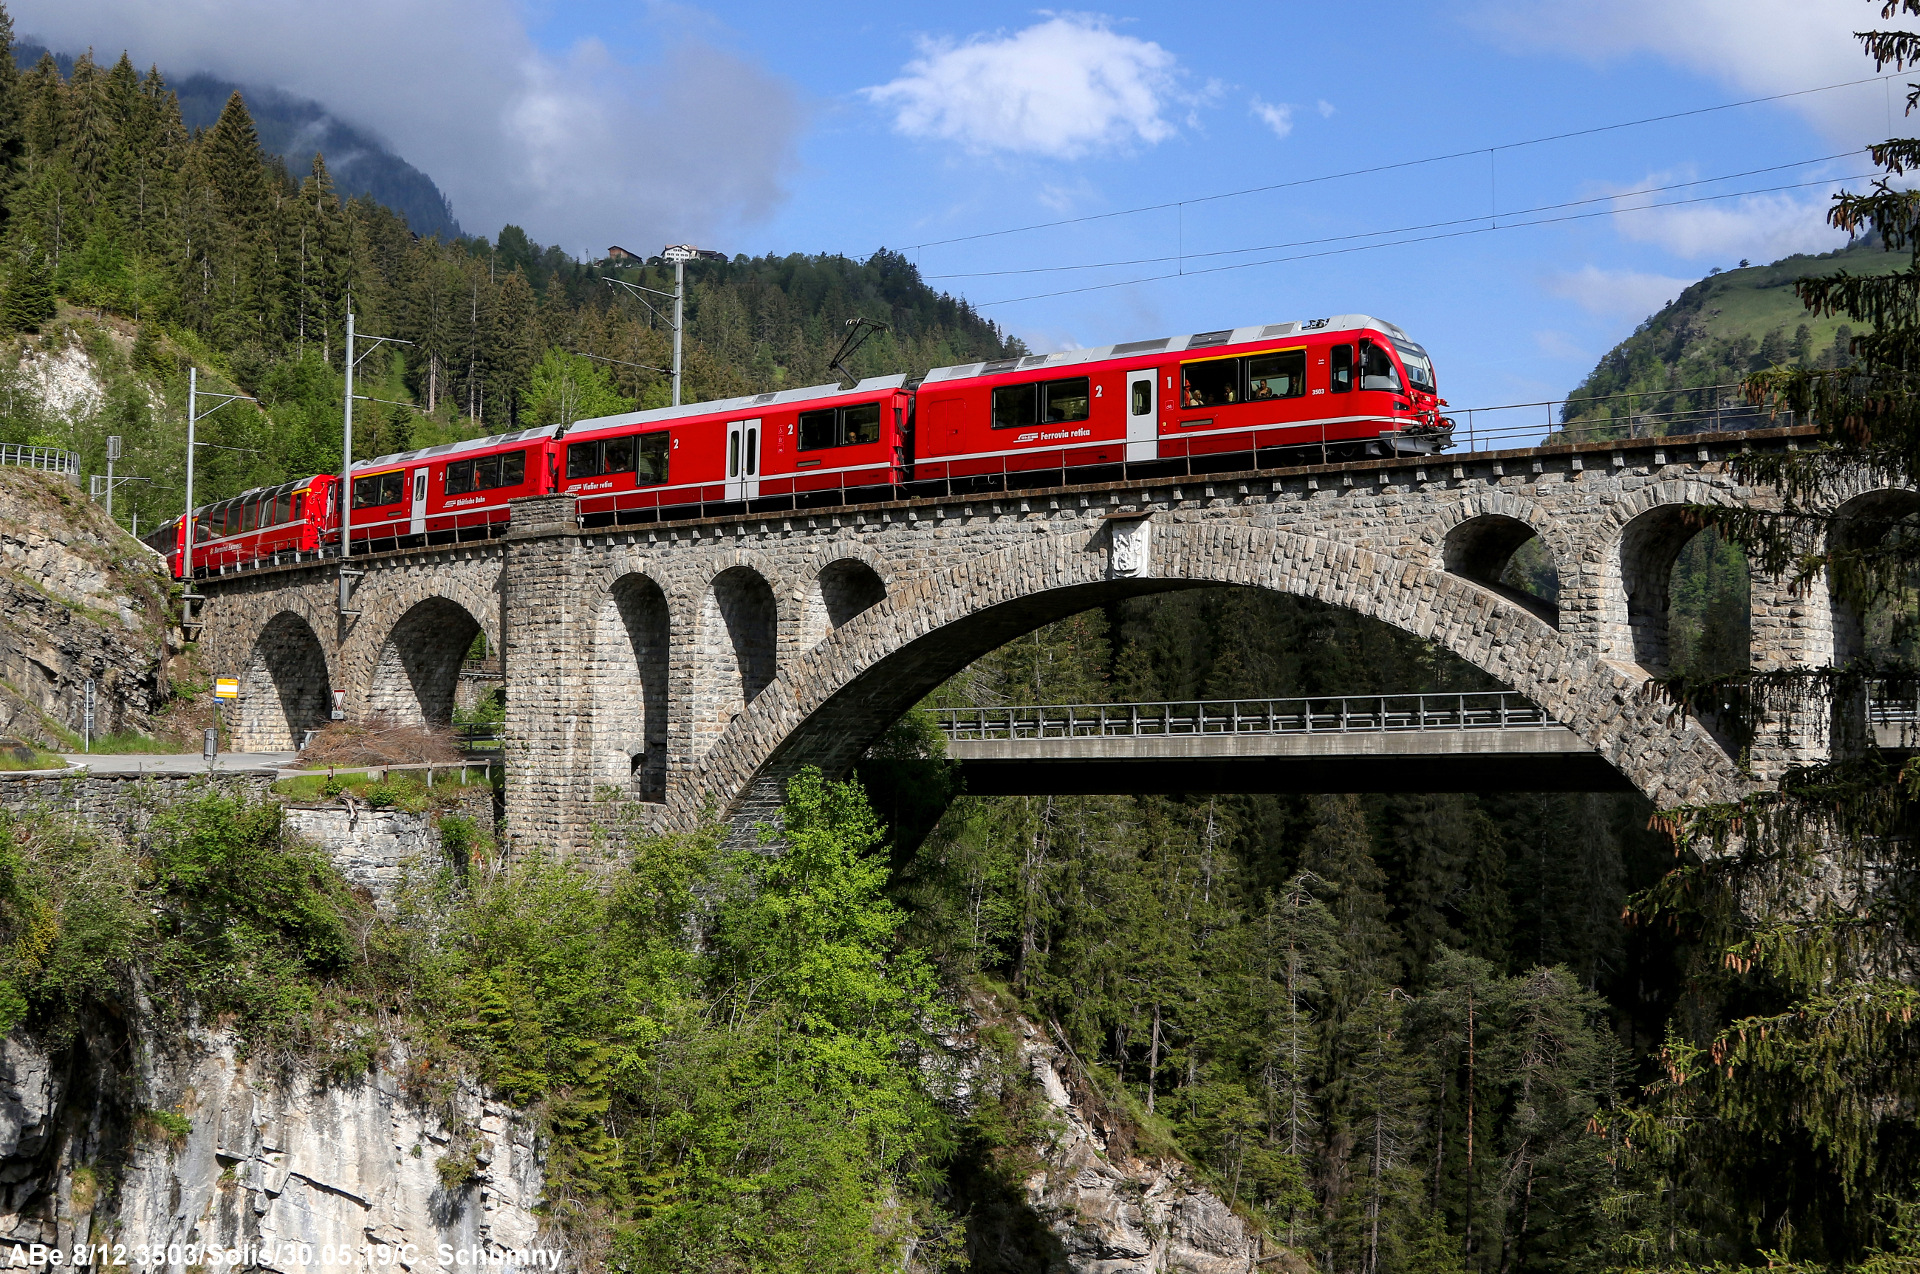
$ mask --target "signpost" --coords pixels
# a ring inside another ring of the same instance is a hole
[[[215,714],[215,725],[213,729],[206,732],[203,751],[210,764],[218,750],[218,740],[221,717],[220,709],[223,702],[237,701],[239,694],[239,682],[237,677],[217,677],[213,689]]]

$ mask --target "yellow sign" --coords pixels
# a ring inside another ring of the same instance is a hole
[[[239,683],[237,678],[224,677],[215,679],[213,694],[218,699],[237,699],[239,694]]]

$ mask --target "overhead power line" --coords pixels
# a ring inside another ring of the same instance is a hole
[[[1471,148],[1426,157],[1141,206],[928,241],[905,246],[908,251],[1007,236],[1201,204],[1387,172],[1518,149],[1785,100],[1903,78],[1912,72],[1879,75],[1811,88],[1751,98],[1492,145]]]
[[[1752,195],[1783,192],[1870,178],[1878,174],[1868,173],[1669,201],[1626,208],[1594,210],[1495,225],[1475,226],[1377,243],[1355,245],[1252,261],[1205,267],[979,303],[973,303],[976,309],[1109,289],[1177,278],[1186,278],[1276,264],[1470,236],[1599,217],[1651,211]]]
[[[1171,255],[1093,263],[958,272],[925,276],[929,281],[1056,273],[1198,260],[1381,237],[1530,215],[1629,199],[1810,166],[1856,155],[1858,150],[1834,155],[1690,181],[1610,193],[1577,200],[1381,230],[1237,248],[1187,252]],[[1734,192],[1718,197],[1733,197],[1750,192]]]

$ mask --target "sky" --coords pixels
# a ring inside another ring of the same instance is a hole
[[[1081,10],[846,0],[831,6],[732,0],[702,4],[584,0],[11,0],[17,33],[53,47],[220,75],[306,95],[381,137],[442,185],[467,229],[487,234],[510,222],[583,258],[683,241],[736,253],[905,251],[927,276],[1042,352],[1345,312],[1396,321],[1432,352],[1443,393],[1457,409],[1562,397],[1636,324],[1709,270],[1843,245],[1822,218],[1832,191],[1871,172],[1862,147],[1903,130],[1904,78],[1879,79],[1850,33],[1877,24],[1879,0],[1386,0],[1367,6],[1201,1]]]

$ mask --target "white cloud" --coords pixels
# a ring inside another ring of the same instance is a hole
[[[1177,58],[1158,44],[1114,32],[1102,18],[1078,14],[1061,14],[1012,34],[977,35],[963,42],[929,38],[921,40],[921,56],[907,64],[904,76],[863,91],[869,100],[894,112],[894,127],[904,135],[955,142],[975,155],[999,152],[1069,158],[1138,144],[1155,145],[1176,132],[1164,114],[1180,100]]]
[[[1251,99],[1251,112],[1270,128],[1277,137],[1284,138],[1290,134],[1293,128],[1292,116],[1294,108],[1285,104],[1269,104],[1257,96]]]
[[[1769,261],[1799,252],[1822,252],[1845,245],[1847,236],[1825,224],[1831,190],[1804,193],[1784,192],[1752,195],[1722,202],[1661,206],[1655,196],[1627,194],[1613,200],[1615,230],[1628,240],[1656,245],[1683,259],[1731,262],[1744,257]],[[1669,186],[1687,175],[1651,174],[1635,189]]]
[[[596,41],[583,41],[561,57],[537,49],[515,0],[341,0],[326,4],[290,4],[280,0],[13,0],[16,31],[58,49],[115,57],[124,46],[141,68],[152,62],[176,78],[197,70],[317,99],[338,117],[377,133],[442,186],[465,227],[490,234],[511,220],[539,240],[580,248],[687,240],[725,246],[726,231],[767,218],[783,201],[806,111],[794,87],[763,69],[685,30],[656,30],[667,50],[654,65],[624,64]]]
[[[1332,104],[1324,99],[1319,99],[1316,103],[1316,109],[1323,119],[1329,118],[1336,113],[1336,107]]]
[[[1524,51],[1551,50],[1596,63],[1647,53],[1756,96],[1800,90],[1859,79],[1874,74],[1872,63],[1864,59],[1852,32],[1878,26],[1877,13],[1859,0],[1613,0],[1600,4],[1574,4],[1561,0],[1482,0],[1476,19],[1507,47]],[[1790,98],[1780,106],[1801,113],[1832,140],[1851,145],[1889,136],[1888,93],[1880,84]],[[1894,85],[1891,120],[1897,128],[1903,103],[1900,83]]]
[[[1589,313],[1605,317],[1625,317],[1637,320],[1658,311],[1690,284],[1691,280],[1625,270],[1611,271],[1588,265],[1579,270],[1551,275],[1545,281],[1545,287],[1551,294],[1572,300]]]

